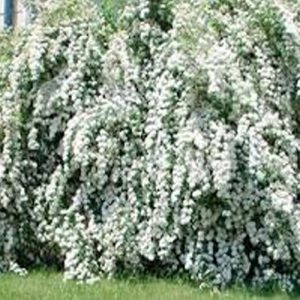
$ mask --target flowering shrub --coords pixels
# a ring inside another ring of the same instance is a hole
[[[300,39],[299,20],[300,8],[296,1],[270,0],[189,0],[167,1],[139,0],[126,7],[118,28],[113,30],[103,15],[97,13],[92,4],[77,0],[57,0],[41,13],[20,42],[10,64],[3,68],[7,75],[1,77],[1,120],[3,128],[0,176],[0,270],[25,270],[19,268],[37,263],[63,265],[66,278],[92,282],[104,275],[112,275],[121,270],[142,271],[187,272],[196,282],[208,282],[221,286],[239,282],[262,286],[275,281],[287,290],[300,284],[300,200],[299,96]],[[58,11],[61,17],[53,18]]]

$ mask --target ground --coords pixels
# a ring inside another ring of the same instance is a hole
[[[84,285],[79,285],[73,282],[63,282],[61,273],[40,271],[32,272],[26,277],[20,277],[16,275],[0,275],[0,299],[3,300],[199,300],[221,300],[225,299],[232,300],[275,300],[300,299],[300,296],[289,296],[282,292],[257,293],[251,292],[245,289],[237,288],[231,290],[221,292],[201,291],[195,286],[185,281],[178,279],[167,280],[151,278],[144,279],[138,278],[131,278],[129,277],[121,279],[104,280],[99,283],[92,286]]]

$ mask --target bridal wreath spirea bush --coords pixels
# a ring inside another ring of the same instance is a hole
[[[12,270],[23,273],[25,268],[38,264],[63,266],[66,278],[92,282],[104,275],[113,275],[118,271],[176,273],[185,272],[198,283],[210,283],[221,287],[235,283],[249,283],[256,286],[263,286],[275,282],[285,289],[292,289],[300,284],[300,8],[298,1],[270,0],[183,0],[171,1],[137,0],[126,6],[116,27],[89,1],[54,0],[39,14],[34,23],[21,34],[13,50],[0,67],[1,123],[0,205],[0,271]]]

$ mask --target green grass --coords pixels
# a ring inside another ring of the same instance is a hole
[[[0,299],[3,300],[190,300],[201,300],[223,299],[234,300],[245,300],[249,299],[256,300],[260,299],[273,300],[300,299],[300,297],[295,296],[290,298],[286,293],[277,292],[264,294],[251,292],[244,289],[234,289],[219,293],[206,291],[202,291],[188,283],[179,279],[167,280],[152,278],[143,279],[141,278],[132,278],[128,277],[123,279],[104,280],[92,286],[76,284],[75,282],[63,282],[62,275],[58,273],[52,272],[36,271],[25,277],[21,277],[11,274],[0,276]]]

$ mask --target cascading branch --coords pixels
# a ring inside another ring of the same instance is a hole
[[[224,286],[239,282],[262,286],[276,281],[283,289],[292,289],[300,284],[300,153],[299,142],[300,108],[299,78],[300,48],[299,5],[297,1],[269,0],[200,0],[170,1],[138,0],[125,8],[120,27],[113,31],[101,14],[89,3],[77,0],[57,0],[41,13],[23,38],[10,63],[1,68],[1,125],[3,129],[0,181],[0,270],[5,271],[40,264],[64,265],[66,278],[92,282],[104,275],[112,275],[121,270],[149,272],[187,272],[195,281]]]

